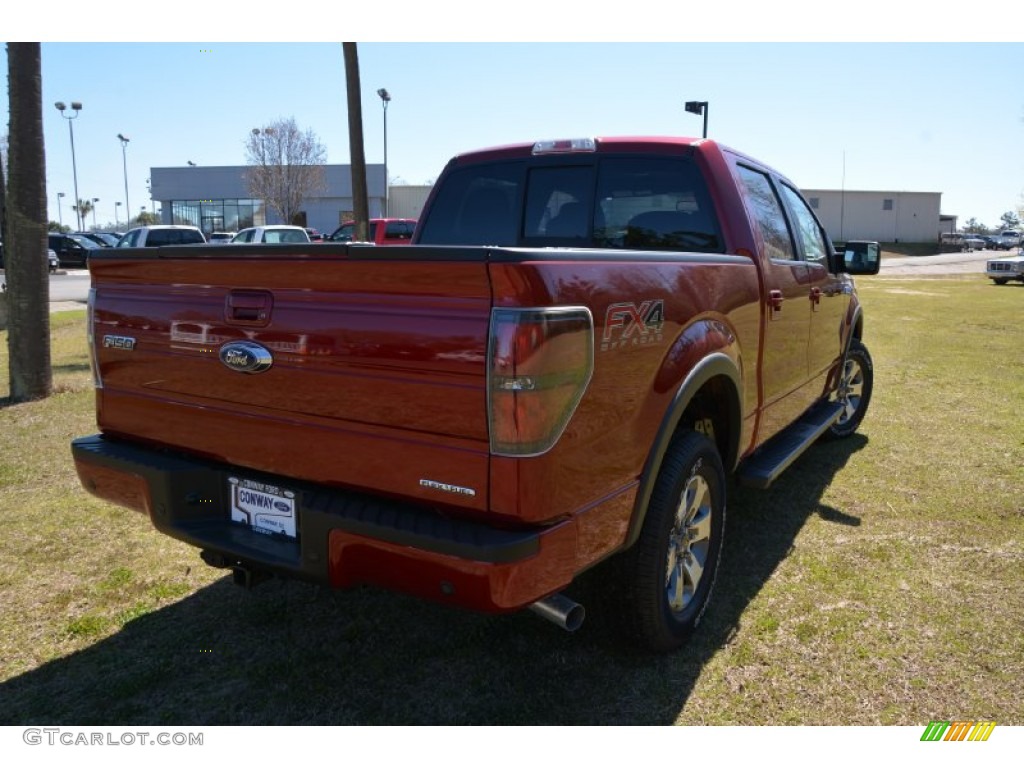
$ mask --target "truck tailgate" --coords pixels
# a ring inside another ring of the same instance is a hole
[[[103,433],[199,454],[235,465],[330,485],[374,490],[437,504],[482,510],[487,508],[488,446],[486,407],[486,353],[491,300],[485,249],[463,249],[465,259],[437,261],[434,248],[389,249],[385,259],[372,249],[313,246],[303,253],[293,247],[238,248],[224,245],[224,255],[179,248],[131,250],[92,260],[92,329],[101,386],[97,391],[99,425]],[[225,352],[241,348],[248,341],[270,356],[269,368],[246,372],[245,353],[225,363]]]

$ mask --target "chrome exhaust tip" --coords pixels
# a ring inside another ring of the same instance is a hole
[[[585,618],[585,608],[561,593],[558,593],[532,603],[528,608],[539,616],[557,625],[568,632],[574,632],[581,626]]]

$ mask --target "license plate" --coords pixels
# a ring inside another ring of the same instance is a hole
[[[231,503],[231,519],[249,526],[256,532],[267,534],[279,534],[292,538],[296,538],[296,516],[295,493],[277,486],[243,478],[229,477]]]

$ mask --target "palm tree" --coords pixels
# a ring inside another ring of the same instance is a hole
[[[78,206],[73,206],[73,209],[81,213],[81,225],[84,231],[88,215],[92,212],[94,206],[90,200],[78,200]]]
[[[368,240],[369,224],[369,216],[364,145],[361,110],[361,92],[357,48],[357,44],[353,42],[342,42],[346,76],[350,152],[355,223],[355,239],[362,241]]]
[[[46,397],[53,391],[50,354],[48,265],[44,257],[47,251],[47,214],[41,92],[41,44],[37,43],[8,43],[9,118],[10,122],[9,183],[6,198],[6,219],[9,242],[5,242],[5,266],[7,283],[9,368],[11,401],[22,401]]]

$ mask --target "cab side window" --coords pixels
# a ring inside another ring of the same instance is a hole
[[[797,260],[798,256],[789,229],[782,204],[766,174],[741,165],[736,168],[745,193],[744,197],[750,213],[760,228],[766,254],[771,260]]]
[[[412,235],[412,229],[407,222],[400,221],[398,222],[387,222],[385,233],[385,238],[390,239],[410,239]]]
[[[802,248],[803,256],[806,261],[816,263],[827,266],[827,248],[824,235],[814,215],[800,194],[786,185],[781,185],[782,193],[796,220],[798,238]]]

